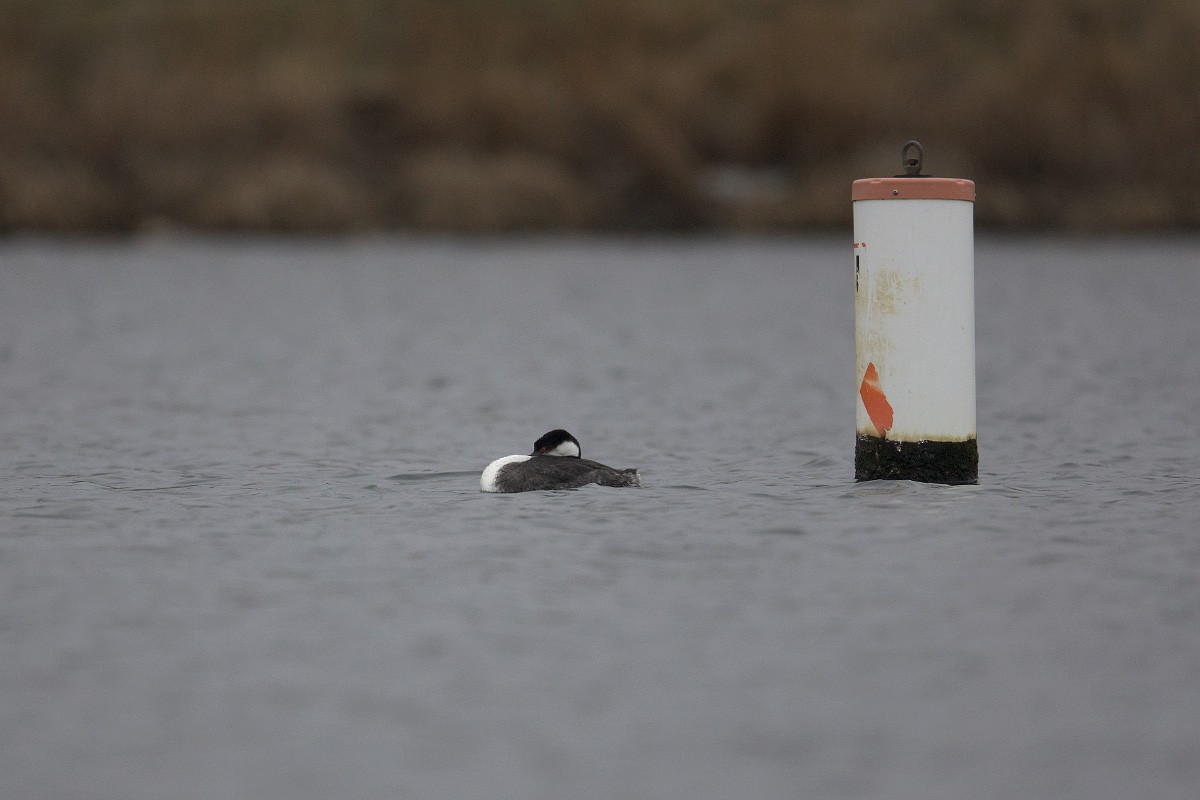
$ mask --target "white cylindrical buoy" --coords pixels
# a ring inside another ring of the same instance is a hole
[[[951,484],[978,484],[978,452],[976,426],[973,217],[975,190],[973,181],[920,175],[922,152],[918,142],[907,142],[902,151],[905,176],[857,180],[853,184],[857,394],[855,474],[856,480],[899,479]]]

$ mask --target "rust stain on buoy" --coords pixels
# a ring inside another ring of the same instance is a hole
[[[889,429],[893,426],[894,418],[894,412],[882,389],[878,372],[873,362],[869,362],[867,366],[859,391],[869,417],[880,437],[884,437]]]

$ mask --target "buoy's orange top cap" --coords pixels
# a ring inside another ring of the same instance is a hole
[[[856,180],[853,184],[852,195],[853,201],[865,200],[926,199],[958,200],[972,202],[976,199],[974,182],[964,179],[933,177],[902,177],[898,178],[873,178]]]

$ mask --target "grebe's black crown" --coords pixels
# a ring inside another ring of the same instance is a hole
[[[577,439],[567,431],[563,429],[556,429],[546,433],[536,440],[531,455],[535,456],[551,452],[557,447],[565,442],[572,441],[579,450],[580,457],[582,450]]]

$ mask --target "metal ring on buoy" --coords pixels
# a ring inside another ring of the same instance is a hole
[[[923,164],[923,148],[919,142],[915,140],[910,140],[903,145],[901,153],[902,163],[904,171],[906,177],[921,177],[921,172]],[[909,158],[908,153],[911,148],[915,148],[916,152],[916,158]]]

